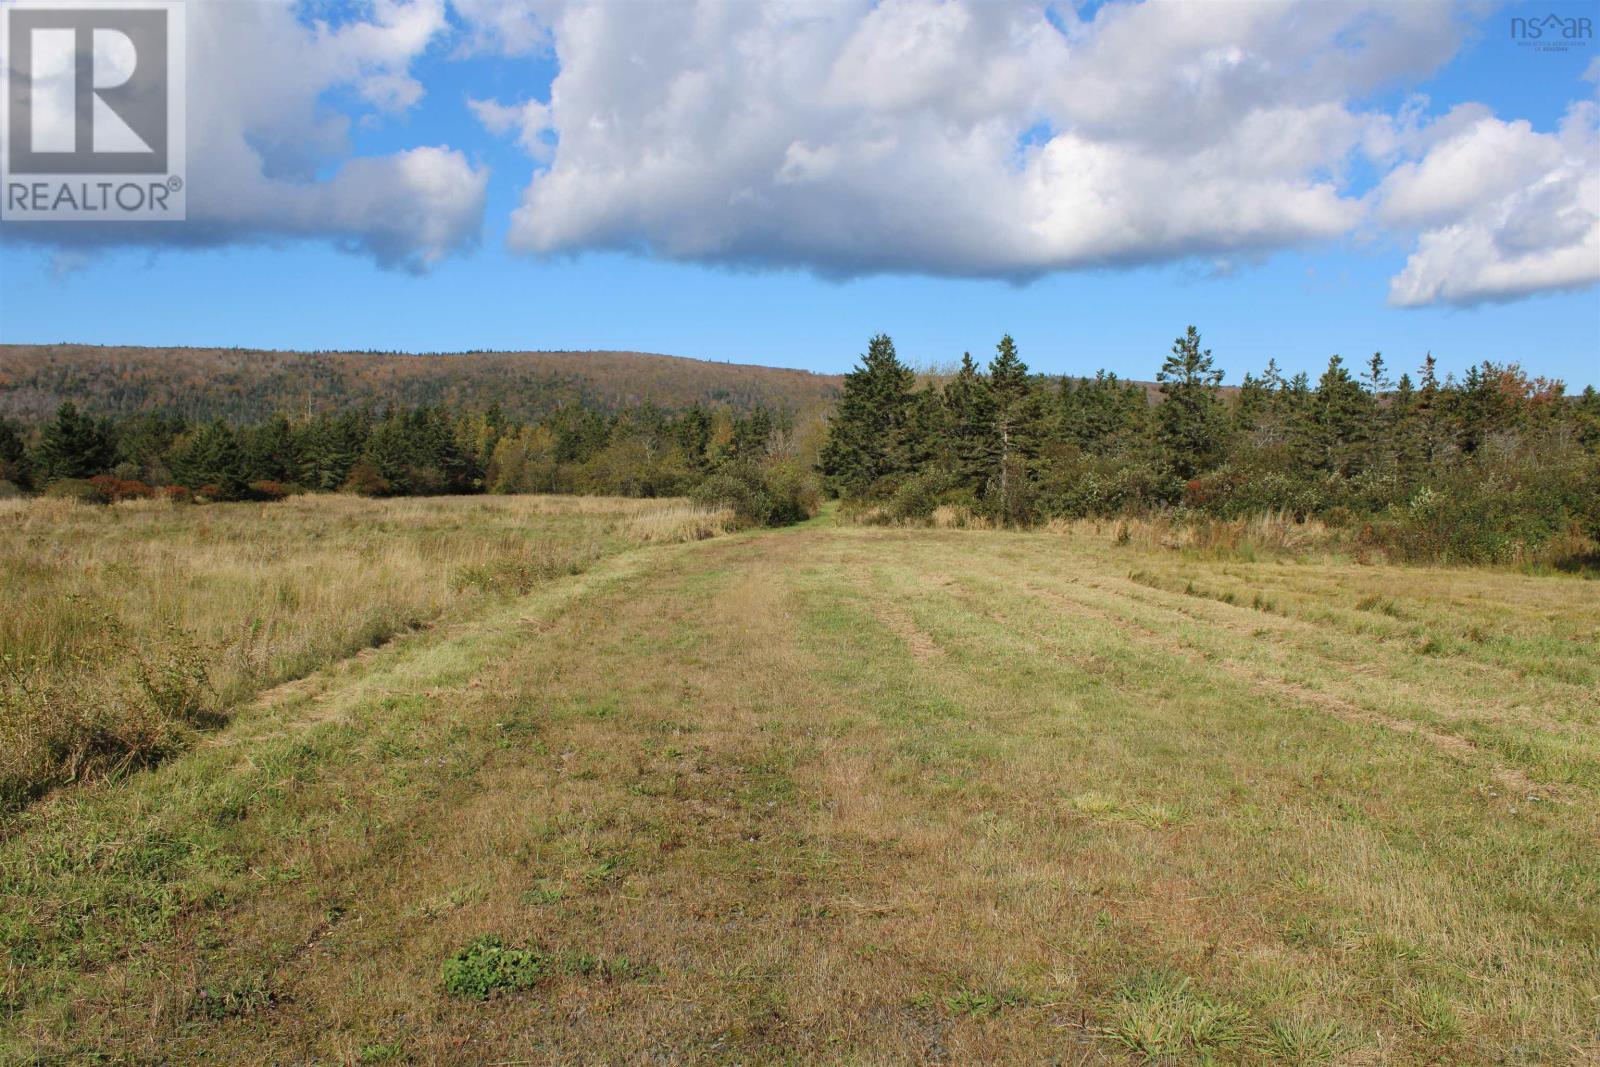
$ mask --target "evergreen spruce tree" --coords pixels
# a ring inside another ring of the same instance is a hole
[[[1070,375],[1063,375],[1056,394],[1053,432],[1055,437],[1061,440],[1077,444],[1078,432],[1082,422],[1081,389],[1086,383]]]
[[[951,481],[956,467],[956,452],[952,434],[952,424],[943,393],[933,382],[913,394],[913,402],[906,440],[905,459],[912,472],[936,472],[942,481]]]
[[[26,490],[32,487],[31,468],[23,440],[8,420],[0,419],[0,481],[7,482],[18,489]]]
[[[236,434],[226,422],[219,418],[202,426],[191,435],[174,457],[174,472],[182,484],[193,490],[208,489],[220,499],[229,500],[239,499],[245,492],[244,459]]]
[[[1213,466],[1220,460],[1224,447],[1225,420],[1218,390],[1224,372],[1215,368],[1210,349],[1201,350],[1199,332],[1191,325],[1173,344],[1171,352],[1157,376],[1165,400],[1157,411],[1158,434],[1168,465],[1180,478],[1191,479]]]
[[[1572,410],[1579,440],[1590,451],[1600,454],[1600,391],[1590,384],[1572,402]]]
[[[73,402],[67,401],[58,406],[55,418],[44,427],[36,457],[36,464],[47,480],[70,478],[86,478],[108,471],[114,462],[115,450],[109,429],[103,421],[81,414]]]
[[[1336,354],[1330,358],[1327,369],[1319,380],[1315,395],[1312,426],[1315,442],[1315,462],[1317,468],[1349,475],[1359,466],[1360,453],[1367,439],[1368,421],[1371,411],[1371,399],[1343,366],[1343,358]]]
[[[1429,351],[1420,367],[1414,411],[1415,427],[1421,447],[1423,461],[1428,467],[1442,461],[1455,452],[1455,443],[1448,425],[1449,395],[1437,377],[1437,360]]]
[[[1392,387],[1392,383],[1388,377],[1381,350],[1373,354],[1366,364],[1362,374],[1362,384],[1372,398],[1378,398]]]
[[[261,423],[245,429],[240,435],[243,475],[246,482],[269,481],[288,484],[297,480],[301,462],[297,453],[294,429],[285,415],[277,413]]]
[[[1149,405],[1143,387],[1120,381],[1115,373],[1100,369],[1092,379],[1082,381],[1075,390],[1074,414],[1076,422],[1066,430],[1066,437],[1086,453],[1103,454],[1118,451],[1147,430]]]
[[[997,511],[1007,523],[1024,523],[1031,519],[1031,482],[1036,473],[1043,433],[1043,411],[1026,366],[1019,357],[1014,340],[1006,334],[997,345],[996,356],[991,360],[987,374],[993,409],[993,429],[989,452],[993,463],[989,490],[999,493],[995,503]]]
[[[906,437],[912,411],[915,374],[898,360],[891,338],[881,334],[872,338],[859,366],[846,375],[844,387],[817,465],[833,489],[845,496],[866,497],[883,479],[908,472]]]
[[[1265,449],[1277,449],[1287,445],[1291,440],[1291,407],[1293,403],[1289,384],[1284,378],[1275,358],[1270,358],[1258,382],[1262,396],[1261,408],[1255,415],[1250,437],[1255,446]]]
[[[1245,437],[1254,434],[1267,414],[1272,399],[1262,379],[1257,378],[1252,374],[1246,371],[1233,411],[1234,432],[1236,436]]]
[[[762,405],[758,405],[751,413],[735,420],[730,458],[735,461],[758,462],[765,458],[774,426],[772,413]]]
[[[352,475],[361,474],[357,491],[367,495],[403,495],[414,491],[412,469],[415,459],[412,437],[405,417],[392,412],[374,425]]]
[[[1393,382],[1389,377],[1381,352],[1375,351],[1365,365],[1361,375],[1361,383],[1368,399],[1364,439],[1357,447],[1361,454],[1355,465],[1359,469],[1394,471],[1396,464],[1396,446],[1394,428],[1393,398],[1386,395],[1393,389]]]
[[[1387,420],[1388,434],[1398,473],[1403,479],[1414,479],[1423,470],[1427,456],[1427,448],[1418,414],[1418,396],[1409,374],[1402,373],[1391,396]]]
[[[691,468],[696,471],[704,471],[708,465],[708,453],[711,437],[711,417],[704,407],[697,402],[677,420],[673,433],[674,438],[682,450]]]
[[[318,415],[302,426],[296,436],[295,451],[298,458],[297,481],[309,489],[320,491],[335,491],[343,485],[358,458],[365,439],[365,422],[356,418],[353,413],[346,413],[336,418],[325,415]]]
[[[948,416],[952,475],[957,485],[980,494],[988,474],[990,431],[994,419],[993,400],[988,378],[968,353],[963,353],[962,362],[957,374],[947,383],[943,392],[943,400]]]
[[[168,461],[173,443],[188,430],[182,418],[154,413],[135,415],[119,425],[116,434],[116,465],[119,472],[128,471],[127,476],[141,479],[154,484],[164,484],[172,479]]]

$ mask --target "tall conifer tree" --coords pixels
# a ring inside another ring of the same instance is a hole
[[[1225,423],[1218,390],[1224,372],[1215,368],[1210,349],[1201,349],[1199,332],[1192,325],[1174,342],[1171,352],[1157,376],[1165,399],[1157,413],[1159,437],[1174,473],[1187,480],[1210,468],[1220,459],[1223,450]]]
[[[844,388],[819,459],[819,469],[835,489],[847,495],[864,496],[884,478],[909,470],[906,438],[912,410],[915,373],[898,360],[892,340],[882,333],[872,338],[859,366],[846,375]]]

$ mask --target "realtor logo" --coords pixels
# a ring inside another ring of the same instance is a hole
[[[0,5],[0,59],[5,65],[4,145],[0,157],[0,217],[16,221],[130,221],[184,219],[184,11],[181,0],[121,0],[117,3],[24,1]]]

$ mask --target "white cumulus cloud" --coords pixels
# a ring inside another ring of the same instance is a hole
[[[561,66],[547,101],[534,101],[520,123],[507,107],[478,112],[491,129],[512,128],[544,153],[509,231],[512,247],[537,254],[613,247],[686,260],[800,267],[839,274],[885,271],[1024,277],[1051,271],[1274,248],[1343,235],[1362,220],[1364,202],[1344,188],[1343,171],[1378,117],[1351,109],[1351,96],[1429,72],[1455,52],[1461,28],[1449,4],[1148,3],[1107,5],[1086,23],[1065,6],[972,0],[752,4],[729,0],[672,0],[644,5],[576,2],[507,7],[546,26]]]
[[[1412,99],[1393,115],[1361,106],[1372,94],[1423,81],[1457,52],[1471,13],[1458,3],[1110,2],[1081,19],[1073,5],[1016,0],[865,0],[759,4],[730,0],[659,0],[648,5],[569,0],[457,4],[478,37],[511,54],[553,47],[560,68],[546,100],[473,103],[487,129],[516,135],[538,164],[511,223],[510,246],[535,255],[610,248],[697,262],[804,268],[835,276],[885,271],[1025,278],[1052,271],[1259,252],[1350,235],[1374,223],[1415,246],[1390,295],[1395,304],[1491,300],[1594,281],[1592,117],[1577,106],[1559,133],[1541,133],[1469,103],[1428,121],[1426,100]],[[1366,163],[1384,177],[1377,191],[1352,191],[1349,175]]]
[[[1538,292],[1576,288],[1600,282],[1600,105],[1584,101],[1571,106],[1556,133],[1538,133],[1524,121],[1506,122],[1479,112],[1428,147],[1423,156],[1392,169],[1378,192],[1378,216],[1391,226],[1418,228],[1417,247],[1390,286],[1389,302],[1403,307],[1440,303],[1464,305],[1513,299]]]
[[[481,230],[488,171],[472,165],[462,153],[443,146],[418,146],[378,156],[353,156],[349,141],[350,117],[325,105],[324,95],[333,90],[349,91],[377,114],[404,112],[423,98],[424,86],[411,74],[411,65],[447,28],[444,0],[373,0],[339,23],[301,19],[289,3],[192,0],[187,4],[187,222],[168,224],[8,224],[6,235],[71,249],[123,244],[207,245],[285,239],[320,239],[400,269],[424,270],[450,254],[473,246]]]

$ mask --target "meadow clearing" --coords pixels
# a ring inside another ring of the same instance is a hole
[[[554,576],[577,573],[598,557],[637,544],[714,535],[727,529],[729,516],[684,502],[556,497],[435,498],[385,501],[326,495],[293,497],[276,506],[183,507],[159,501],[128,501],[112,507],[81,506],[70,500],[0,500],[0,595],[8,608],[0,620],[0,816],[43,788],[160,759],[184,745],[191,726],[218,726],[238,703],[267,687],[443,620],[469,613],[486,594],[523,593]]]
[[[379,502],[304,497],[284,504],[8,511],[0,520],[8,597],[2,640],[63,665],[106,611],[147,636],[177,624],[226,648],[254,648],[225,635],[264,628],[277,652],[213,656],[223,722],[201,724],[155,768],[52,790],[12,814],[0,844],[0,1063],[933,1063],[1589,1063],[1600,1057],[1600,603],[1593,579],[1487,570],[1361,564],[1313,553],[1185,552],[1111,522],[1029,532],[848,526],[833,513],[794,527],[715,536],[706,516],[650,519],[647,503],[482,499]],[[517,578],[533,544],[559,563]]]

